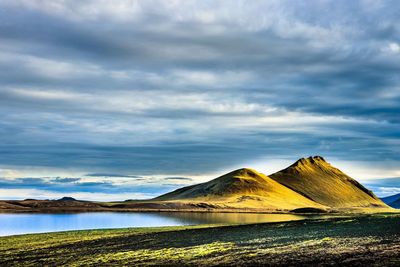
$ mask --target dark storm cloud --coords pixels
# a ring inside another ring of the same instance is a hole
[[[49,55],[56,58],[70,57],[77,58],[81,56],[89,58],[101,56],[107,58],[123,58],[128,54],[135,54],[133,49],[124,48],[123,43],[119,43],[115,39],[107,38],[100,35],[101,29],[91,29],[88,24],[73,23],[63,18],[30,9],[23,9],[15,7],[11,7],[3,10],[2,14],[3,22],[1,26],[1,36],[3,40],[13,43],[19,43],[20,47],[15,47],[11,50],[17,51],[20,50],[28,52],[34,55]],[[26,46],[26,42],[31,42],[30,46]]]
[[[13,148],[13,151],[5,149],[4,147],[0,148],[0,161],[6,165],[27,166],[30,162],[34,161],[40,166],[50,166],[62,167],[68,165],[83,169],[114,170],[134,170],[143,174],[156,174],[182,172],[188,172],[201,173],[201,170],[207,168],[216,169],[222,166],[226,167],[241,160],[242,154],[245,150],[242,148],[228,148],[224,146],[190,145],[181,144],[157,146],[118,147],[108,146],[88,146],[81,144],[74,144],[63,145],[59,144],[52,147],[44,146],[36,146]],[[191,166],[191,162],[196,162],[196,166]],[[180,162],[179,166],[175,166],[176,162]],[[214,162],[209,162],[210,156]],[[257,154],[262,154],[259,150]]]
[[[90,146],[82,144],[58,144],[54,146],[47,146],[43,145],[33,146],[24,145],[19,147],[7,148],[0,146],[0,160],[4,165],[29,166],[32,161],[40,166],[55,167],[73,166],[79,170],[91,169],[101,171],[134,171],[141,174],[166,174],[183,173],[204,174],[204,170],[213,170],[226,169],[232,166],[241,165],[248,159],[256,159],[267,156],[271,159],[282,158],[294,158],[306,155],[321,154],[353,161],[356,154],[358,160],[369,161],[374,161],[377,153],[382,160],[400,160],[400,155],[396,149],[386,145],[384,140],[372,140],[368,138],[350,137],[329,137],[322,138],[317,136],[296,134],[296,136],[288,134],[266,132],[255,135],[247,135],[247,140],[236,138],[228,138],[219,144],[209,145],[198,145],[181,143],[152,146]]]
[[[124,3],[120,9],[91,1],[47,2],[3,1],[0,5],[0,136],[0,167],[4,169],[35,168],[71,169],[85,173],[87,177],[132,178],[139,181],[143,177],[129,174],[152,175],[178,175],[207,174],[263,158],[293,158],[316,154],[346,160],[365,162],[377,162],[380,167],[400,160],[400,109],[400,23],[398,17],[400,6],[396,1],[370,2],[364,1],[311,1],[302,4],[289,1],[242,2],[186,1],[177,3],[144,1]],[[107,183],[87,184],[79,180],[48,181],[42,185],[38,179],[37,188],[61,188],[61,184],[70,184],[82,190],[114,190],[117,185]],[[141,188],[146,192],[154,189]]]

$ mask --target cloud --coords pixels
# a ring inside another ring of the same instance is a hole
[[[154,177],[210,175],[264,160],[266,166],[271,159],[294,160],[305,155],[320,154],[332,159],[352,163],[363,162],[365,167],[362,178],[393,167],[400,159],[399,127],[400,101],[398,46],[400,38],[398,18],[399,6],[395,1],[374,2],[368,1],[313,1],[298,4],[291,1],[113,1],[47,1],[1,1],[0,52],[0,167],[4,169],[64,170],[62,177],[81,177],[103,182],[96,184],[84,184],[86,179],[66,182],[75,187],[117,190],[116,180],[126,178],[147,184]],[[12,177],[23,177],[16,172]],[[103,181],[107,177],[113,184]]]
[[[168,180],[183,180],[190,181],[194,180],[192,178],[182,177],[167,177],[163,179]]]
[[[55,179],[51,180],[52,182],[57,183],[73,183],[77,182],[81,180],[81,178],[66,178],[56,177]]]
[[[0,185],[2,185],[2,187],[11,187],[9,188],[16,187],[34,187],[53,186],[57,187],[62,186],[69,186],[66,184],[74,184],[79,181],[80,181],[80,178],[68,178],[54,177],[39,178],[22,177],[18,178],[14,178],[12,179],[6,178],[0,178]]]
[[[48,196],[29,196],[33,198],[48,198],[52,195],[68,195],[91,196],[90,199],[96,198],[98,193],[100,195],[115,195],[112,199],[118,198],[121,200],[119,196],[125,196],[130,195],[131,197],[143,195],[149,198],[157,196],[177,188],[183,185],[174,183],[166,184],[160,183],[158,179],[154,178],[148,178],[149,183],[140,184],[133,182],[131,177],[124,177],[124,179],[115,179],[115,177],[111,180],[103,179],[99,178],[95,179],[81,178],[64,178],[56,177],[34,178],[28,178],[23,177],[11,179],[0,178],[0,187],[4,190],[10,190],[10,192],[34,192],[35,190],[51,192]],[[12,198],[27,198],[20,195],[13,195]],[[3,194],[0,199],[3,199]],[[96,199],[101,201],[101,198]],[[10,194],[5,195],[10,196]]]
[[[1,199],[13,199],[17,200],[26,199],[59,199],[67,195],[65,192],[58,192],[49,190],[33,189],[6,189],[0,188],[0,193]],[[123,201],[127,199],[147,199],[152,196],[145,193],[122,193],[116,194],[113,192],[109,193],[105,192],[83,192],[75,191],[73,192],[67,192],[68,196],[72,197],[79,200],[100,201]]]
[[[400,45],[397,43],[391,42],[393,43],[390,43],[388,47],[390,51],[396,54],[400,53]]]
[[[120,174],[110,173],[88,173],[90,174],[85,174],[85,176],[94,177],[111,177],[128,178],[136,178],[140,179],[144,177],[141,176],[133,175]]]
[[[380,197],[384,197],[400,193],[400,178],[398,177],[393,177],[391,178],[385,178],[366,180],[363,184],[373,191],[376,195]]]

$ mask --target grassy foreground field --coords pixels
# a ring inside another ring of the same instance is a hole
[[[387,215],[362,215],[353,217],[298,221],[291,222],[244,225],[147,228],[77,231],[4,237],[0,238],[0,266],[94,266],[123,265],[136,266],[149,265],[182,266],[188,265],[199,266],[233,265],[239,266],[276,265],[284,266],[309,264],[316,265],[328,265],[381,266],[400,266],[400,214],[389,214]]]

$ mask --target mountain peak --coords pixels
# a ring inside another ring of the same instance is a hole
[[[321,156],[317,155],[315,156],[311,156],[307,159],[311,160],[318,161],[326,162],[326,160]]]
[[[328,163],[322,156],[311,156],[306,158],[302,158],[287,168],[268,176],[250,168],[243,168],[235,170],[204,183],[187,186],[157,197],[153,201],[177,201],[181,203],[190,203],[190,205],[204,204],[216,207],[243,208],[287,209],[300,208],[358,208],[389,208],[371,192],[356,181]]]
[[[326,160],[321,156],[315,155],[317,156],[311,156],[307,158],[301,158],[294,163],[303,163],[301,164],[309,163],[314,164],[320,162],[326,162]]]
[[[235,170],[225,175],[227,175],[233,177],[241,176],[245,176],[254,177],[262,175],[254,169],[246,168],[241,168],[236,170]]]
[[[322,167],[321,166],[327,167],[331,165],[321,156],[316,155],[318,156],[316,156],[311,156],[307,158],[301,158],[295,162],[295,163],[290,166],[289,167],[289,168],[293,168],[299,171],[304,170],[308,168],[312,168],[316,166]]]
[[[76,201],[76,199],[71,197],[70,197],[65,196],[61,198],[56,201]]]
[[[386,205],[378,199],[373,193],[364,187],[355,180],[333,166],[320,156],[313,156],[306,158],[301,158],[289,167],[271,175],[269,177],[295,191],[321,204],[333,207],[367,207],[376,206],[383,207]]]
[[[184,187],[158,197],[153,200],[159,201],[172,201],[176,200],[194,203],[211,203],[214,205],[222,205],[223,207],[248,208],[285,209],[291,209],[301,207],[308,207],[325,208],[325,206],[317,203],[297,193],[267,176],[255,170],[248,168],[242,168],[230,172],[207,182],[195,185]]]

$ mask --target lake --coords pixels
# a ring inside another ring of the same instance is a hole
[[[73,230],[96,229],[115,228],[138,227],[177,226],[207,224],[244,223],[279,222],[281,221],[302,220],[306,216],[287,214],[265,214],[243,213],[206,213],[184,212],[140,212],[136,213],[132,212],[93,212],[91,213],[48,214],[0,214],[0,236],[33,233],[37,233],[61,231]]]

